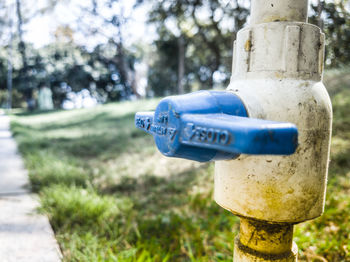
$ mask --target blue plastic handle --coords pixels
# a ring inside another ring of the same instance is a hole
[[[284,123],[248,118],[247,112],[241,100],[235,95],[229,92],[205,91],[202,91],[191,94],[165,98],[160,102],[155,112],[140,112],[135,115],[135,123],[137,127],[153,135],[158,148],[165,156],[184,158],[203,162],[215,160],[229,159],[233,159],[237,157],[241,154],[249,154],[258,155],[262,154],[277,155],[287,155],[295,153],[298,143],[298,132],[296,126],[290,123]]]

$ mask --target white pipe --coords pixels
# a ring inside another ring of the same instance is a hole
[[[302,22],[307,22],[308,6],[308,0],[251,0],[251,25],[270,22],[281,22],[285,21]]]

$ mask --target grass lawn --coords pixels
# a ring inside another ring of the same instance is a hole
[[[151,136],[146,135],[134,128],[133,118],[136,111],[153,109],[159,100],[144,101],[110,104],[91,109],[30,114],[18,114],[13,116],[11,126],[29,172],[33,190],[40,194],[42,206],[41,211],[48,214],[66,261],[232,261],[233,239],[239,228],[239,219],[216,205],[212,198],[213,182],[213,164],[200,164],[189,161],[165,158],[157,152]],[[346,78],[347,72],[333,71],[328,73],[327,83],[331,85],[330,89],[334,108],[334,131],[332,145],[332,158],[330,170],[325,214],[320,218],[296,226],[295,238],[300,250],[300,261],[329,261],[333,262],[350,261],[350,85],[338,80]]]

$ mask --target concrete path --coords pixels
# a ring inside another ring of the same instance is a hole
[[[0,262],[57,262],[61,261],[61,254],[52,229],[46,216],[38,214],[36,210],[39,205],[37,197],[29,191],[29,186],[28,174],[24,168],[22,160],[17,151],[16,144],[9,130],[9,117],[0,114]]]

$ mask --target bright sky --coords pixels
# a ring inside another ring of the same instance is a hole
[[[41,47],[54,41],[54,32],[59,25],[69,25],[73,30],[77,28],[74,38],[75,42],[92,47],[99,43],[107,41],[105,37],[99,36],[87,39],[83,35],[78,33],[77,24],[77,18],[82,15],[80,7],[85,5],[91,1],[83,0],[61,0],[54,10],[43,15],[39,15],[31,19],[29,23],[25,25],[25,40],[34,43],[34,47]],[[124,12],[128,17],[130,13],[132,18],[125,27],[128,30],[124,30],[124,36],[127,46],[138,41],[151,42],[155,36],[154,29],[146,25],[147,13],[147,7],[143,6],[139,8],[135,9],[132,8],[136,0],[121,0]],[[27,0],[22,2],[26,4],[30,2],[38,9],[45,6],[46,0]],[[113,10],[106,9],[102,11],[107,14]]]

